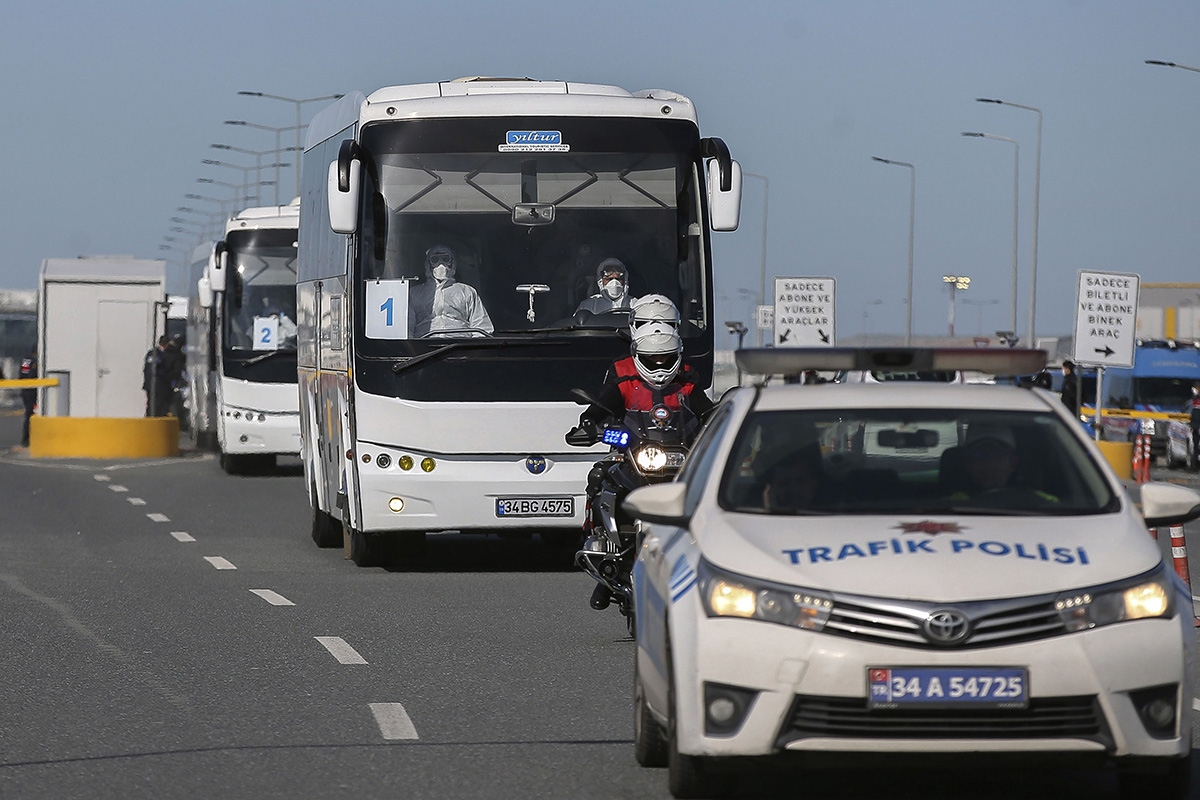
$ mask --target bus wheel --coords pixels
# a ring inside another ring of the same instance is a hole
[[[349,557],[357,567],[370,567],[381,566],[383,559],[383,547],[384,543],[378,535],[370,534],[351,528],[343,522],[345,537],[349,539]]]
[[[220,466],[224,472],[230,475],[239,475],[243,473],[245,469],[244,459],[240,456],[222,452],[219,457]]]
[[[315,505],[312,510],[312,524],[311,535],[317,546],[323,548],[331,548],[341,546],[343,542],[343,537],[341,527],[333,516],[323,511]],[[316,494],[314,490],[313,494],[314,502],[316,501]]]

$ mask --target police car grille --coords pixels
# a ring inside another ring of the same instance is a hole
[[[928,708],[912,709],[870,709],[865,698],[801,696],[796,697],[778,741],[779,747],[806,738],[910,739],[1037,739],[1060,738],[1088,739],[1107,743],[1109,739],[1107,726],[1094,696],[1031,698],[1027,709]]]
[[[829,634],[903,646],[944,649],[948,646],[931,643],[922,633],[922,623],[932,611],[952,607],[966,614],[971,622],[971,632],[967,639],[948,647],[967,648],[1004,645],[1050,637],[1064,633],[1065,627],[1050,597],[1024,598],[1012,600],[949,604],[936,604],[842,596],[835,596],[834,605],[824,631]]]

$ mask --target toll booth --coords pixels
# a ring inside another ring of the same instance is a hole
[[[165,260],[139,260],[130,256],[91,256],[68,259],[47,259],[42,262],[38,298],[38,343],[41,377],[59,377],[60,387],[40,390],[39,413],[78,417],[142,417],[145,413],[145,396],[142,390],[144,357],[164,328],[166,303],[165,286]]]

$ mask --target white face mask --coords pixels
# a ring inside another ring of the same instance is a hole
[[[623,283],[619,280],[614,279],[604,284],[602,288],[605,295],[613,300],[617,300],[625,294],[625,288]]]
[[[439,265],[432,268],[431,272],[434,279],[440,283],[445,281],[450,277],[451,273],[450,267],[443,265]]]

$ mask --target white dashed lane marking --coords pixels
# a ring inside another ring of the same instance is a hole
[[[1195,699],[1194,697],[1193,702],[1193,709],[1199,711],[1200,711],[1200,699]]]
[[[170,520],[165,514],[159,513],[148,513],[147,516],[151,521],[158,522],[169,522]]]
[[[236,569],[236,566],[224,558],[217,556],[207,556],[209,557],[204,557],[213,567],[219,570],[232,570]]]
[[[146,501],[144,499],[136,497],[130,497],[126,499],[131,505],[140,506],[146,505]]]
[[[106,482],[111,480],[110,476],[102,474],[96,474],[92,477],[97,481]]]
[[[266,589],[250,589],[252,593],[262,598],[272,605],[279,606],[292,606],[295,604],[286,598],[272,590]]]
[[[181,531],[174,531],[170,533],[178,542],[194,542],[197,540],[188,533]]]
[[[389,740],[410,740],[419,738],[412,722],[401,703],[370,703],[369,706],[384,739]]]
[[[364,664],[368,663],[362,656],[340,637],[316,636],[315,639],[321,644],[342,664]]]
[[[114,484],[110,484],[108,488],[112,491],[117,493],[121,493],[128,492],[128,488],[122,485]]]

